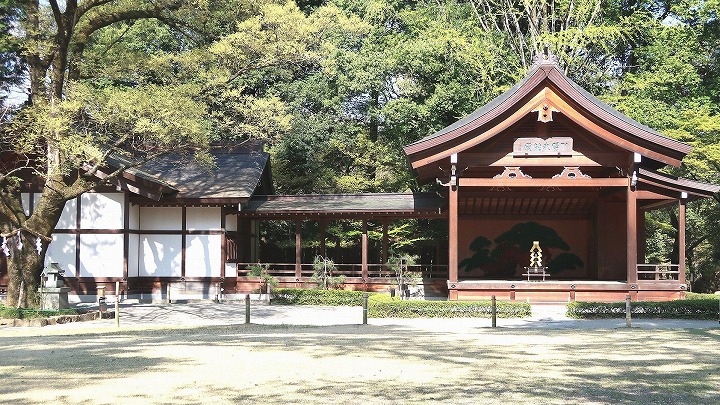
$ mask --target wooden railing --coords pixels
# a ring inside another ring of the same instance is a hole
[[[432,279],[437,278],[446,279],[448,274],[447,265],[432,265],[421,264],[408,266],[408,271],[419,272],[424,279]],[[268,266],[268,273],[273,276],[278,277],[295,277],[295,263],[261,263]],[[334,276],[343,275],[347,277],[362,277],[362,264],[351,264],[335,263],[336,270],[332,272]],[[379,264],[368,264],[368,278],[391,278],[395,277],[394,271],[388,269],[387,265]],[[312,263],[303,263],[301,266],[301,277],[312,277],[314,272]],[[248,272],[247,267],[256,263],[237,263],[237,273],[239,277],[246,277]]]
[[[653,280],[657,281],[670,280],[679,280],[679,265],[675,264],[637,264],[637,276],[639,281],[646,280]]]

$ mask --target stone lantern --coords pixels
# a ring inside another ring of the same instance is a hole
[[[39,291],[42,297],[42,309],[64,309],[69,308],[68,295],[70,288],[65,286],[64,271],[57,263],[52,263],[48,266],[46,266],[42,273],[42,276],[44,281]]]

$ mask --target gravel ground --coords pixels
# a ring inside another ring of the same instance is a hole
[[[533,318],[521,320],[498,319],[499,329],[490,328],[490,319],[369,319],[369,325],[361,325],[362,308],[272,306],[253,304],[251,325],[244,324],[244,305],[200,303],[161,305],[150,305],[127,302],[121,306],[120,328],[110,319],[45,327],[0,328],[0,403],[17,404],[72,403],[105,404],[127,403],[148,404],[366,403],[373,404],[401,403],[502,404],[512,403],[583,404],[720,404],[720,331],[717,321],[634,321],[630,330],[621,321],[581,321],[566,319],[560,306],[535,306]]]

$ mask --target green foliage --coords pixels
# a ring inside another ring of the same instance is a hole
[[[248,265],[247,268],[248,271],[247,276],[260,277],[261,279],[261,283],[267,286],[275,287],[279,285],[278,280],[268,272],[269,266],[268,264],[256,263],[257,264]]]
[[[720,300],[720,294],[707,294],[699,293],[687,292],[686,295],[686,300]]]
[[[279,288],[272,291],[272,303],[276,304],[307,305],[349,306],[362,306],[363,291],[333,290],[317,290],[285,288]]]
[[[698,319],[718,319],[718,300],[714,298],[693,298],[695,299],[678,300],[662,302],[652,302],[648,301],[632,302],[631,307],[631,317],[644,318]],[[585,302],[574,301],[567,304],[567,315],[572,318],[622,318],[626,316],[626,302],[607,303]]]
[[[342,275],[332,275],[337,270],[334,261],[320,256],[316,256],[313,261],[313,271],[312,280],[317,283],[318,287],[324,290],[333,289],[339,289],[344,284],[346,276]]]
[[[79,313],[76,310],[72,309],[48,310],[26,309],[11,308],[0,306],[0,318],[7,319],[27,319],[44,318],[63,315],[75,315]]]
[[[375,318],[436,318],[491,317],[492,313],[491,301],[464,302],[460,301],[437,301],[401,300],[382,293],[368,298],[368,316]],[[521,302],[497,301],[497,318],[519,318],[531,316],[531,308],[529,303]]]

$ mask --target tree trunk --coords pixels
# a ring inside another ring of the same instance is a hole
[[[44,250],[40,256],[35,250],[35,241],[28,233],[21,233],[22,237],[23,247],[19,251],[14,245],[11,249],[11,255],[8,259],[7,263],[9,280],[8,285],[7,306],[12,307],[33,308],[38,306],[39,302],[37,293],[45,255]],[[16,243],[17,238],[13,238],[11,242]]]
[[[11,254],[7,262],[8,282],[7,305],[12,307],[16,306],[27,307],[35,306],[39,303],[35,299],[43,267],[48,245],[53,231],[62,213],[66,200],[62,195],[50,187],[46,187],[34,211],[24,224],[19,225],[25,229],[20,231],[22,242],[22,248],[18,249],[16,236],[10,239],[8,243]],[[39,236],[42,242],[42,248],[39,254],[36,250],[36,241]],[[20,294],[21,284],[24,292]]]

